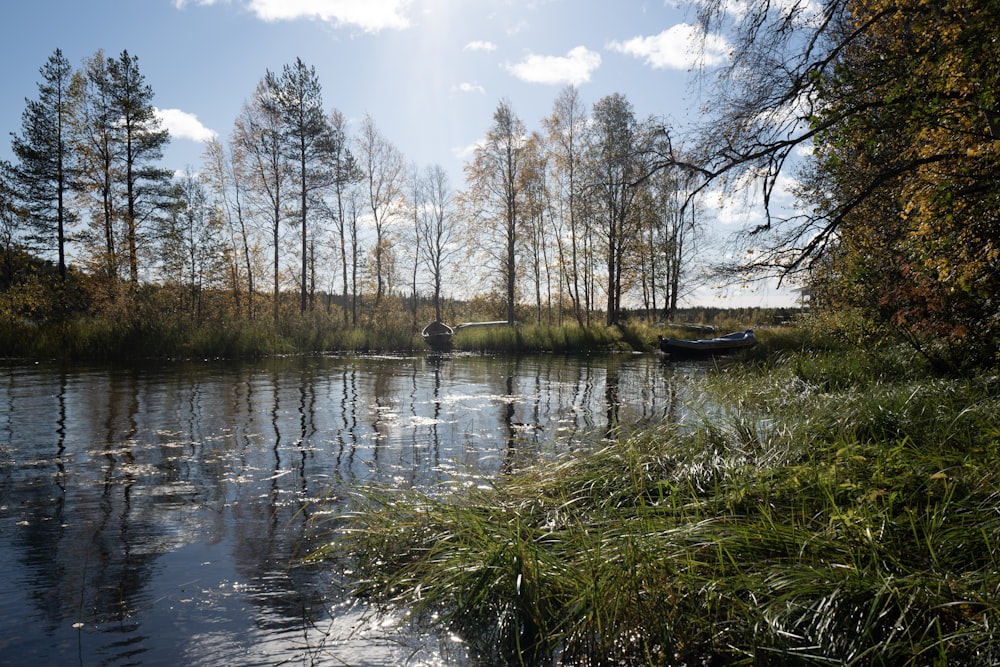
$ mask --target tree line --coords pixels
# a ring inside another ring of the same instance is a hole
[[[529,132],[507,100],[500,100],[484,138],[465,167],[465,184],[455,190],[442,166],[417,167],[381,132],[370,113],[353,129],[339,109],[326,107],[316,69],[300,60],[265,74],[242,107],[227,138],[210,140],[201,165],[176,176],[162,167],[163,150],[171,139],[154,111],[152,89],[140,71],[137,57],[126,52],[112,58],[99,51],[76,67],[57,49],[40,70],[37,98],[26,100],[20,133],[12,133],[13,163],[3,163],[0,173],[4,262],[0,279],[8,316],[30,316],[46,298],[54,310],[71,308],[64,289],[26,298],[41,278],[29,259],[55,260],[55,285],[82,284],[87,310],[112,313],[132,308],[141,294],[169,287],[177,310],[200,321],[208,313],[203,298],[209,292],[230,316],[254,320],[267,313],[277,322],[294,293],[298,312],[339,309],[345,327],[385,309],[387,300],[410,302],[415,317],[418,300],[428,299],[441,320],[443,298],[457,296],[490,302],[496,316],[512,321],[527,314],[540,322],[618,322],[627,303],[667,318],[694,281],[693,263],[700,231],[699,208],[690,200],[695,185],[690,168],[654,168],[669,141],[668,129],[653,118],[639,120],[624,94],[606,96],[588,109],[573,86],[561,91],[539,129]]]
[[[173,179],[158,166],[167,137],[151,108],[152,93],[132,55],[94,55],[74,70],[57,50],[41,70],[38,97],[26,102],[21,132],[12,138],[16,161],[0,170],[0,239],[5,254],[0,275],[5,315],[29,317],[46,298],[26,257],[55,258],[56,276],[67,279],[66,248],[71,247],[91,309],[129,301],[153,286],[178,294],[183,310],[199,317],[201,294],[225,297],[212,308],[258,319],[269,301],[276,321],[285,295],[296,293],[298,310],[338,309],[349,326],[409,302],[415,319],[418,301],[432,300],[440,318],[442,297],[469,293],[498,317],[617,323],[627,303],[668,315],[693,282],[703,194],[753,184],[763,196],[765,221],[740,233],[745,250],[717,269],[739,279],[773,276],[801,281],[826,324],[868,346],[900,338],[942,369],[997,362],[1000,339],[1000,95],[998,0],[957,0],[944,4],[905,0],[830,0],[824,3],[752,1],[734,13],[726,0],[711,0],[698,6],[704,33],[727,35],[730,57],[714,78],[713,118],[682,144],[656,119],[638,119],[624,94],[610,95],[587,107],[574,87],[563,89],[539,127],[531,132],[506,99],[500,101],[465,171],[465,182],[455,190],[439,165],[418,169],[380,131],[369,114],[355,130],[337,110],[324,107],[316,71],[299,60],[263,77],[224,141],[210,143],[202,169]],[[797,205],[782,209],[774,203],[784,184],[791,182]]]

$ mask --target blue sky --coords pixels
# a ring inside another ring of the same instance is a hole
[[[418,166],[441,164],[459,189],[469,150],[488,128],[498,102],[505,97],[529,130],[539,129],[561,88],[574,83],[588,107],[607,94],[622,93],[632,102],[638,117],[656,116],[678,130],[694,123],[705,100],[698,97],[694,77],[694,7],[663,0],[15,0],[4,3],[0,47],[3,69],[3,93],[0,97],[0,130],[19,133],[25,98],[36,98],[39,69],[58,47],[75,66],[99,49],[115,56],[127,48],[154,90],[154,102],[173,138],[165,156],[166,167],[180,171],[190,166],[198,170],[207,137],[227,138],[236,116],[267,70],[278,72],[299,57],[318,71],[326,107],[339,109],[355,126],[370,112],[381,132]],[[788,301],[791,296],[756,292],[731,296],[730,304],[766,305]],[[709,38],[708,65],[727,57],[723,38]],[[0,158],[11,159],[9,140],[0,141]],[[716,225],[722,234],[731,212],[721,211]]]

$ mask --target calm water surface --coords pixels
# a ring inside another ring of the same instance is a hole
[[[423,488],[481,476],[496,476],[547,452],[571,446],[572,436],[601,432],[613,424],[677,418],[701,371],[697,367],[668,365],[655,356],[497,358],[456,356],[293,358],[249,364],[182,363],[133,368],[100,368],[7,364],[0,371],[0,665],[470,665],[460,641],[425,629],[370,626],[334,592],[329,571],[303,565],[299,557],[313,546],[315,513],[337,511],[337,498],[353,485],[374,483]]]

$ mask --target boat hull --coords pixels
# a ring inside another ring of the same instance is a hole
[[[440,322],[435,321],[425,327],[422,332],[422,336],[426,344],[433,349],[438,351],[447,350],[451,348],[454,331],[451,327]]]
[[[736,332],[721,337],[706,339],[680,339],[665,337],[659,339],[660,350],[674,358],[702,358],[736,353],[741,350],[748,349],[756,344],[756,338],[752,330],[748,330],[741,332]]]

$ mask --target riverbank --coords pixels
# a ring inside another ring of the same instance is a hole
[[[478,486],[460,487],[441,494],[358,489],[354,512],[331,525],[332,543],[318,552],[353,585],[355,594],[452,628],[492,664],[662,664],[812,665],[995,664],[1000,656],[1000,514],[1000,383],[990,374],[958,379],[937,377],[904,350],[883,350],[876,356],[827,344],[805,348],[793,335],[754,352],[753,363],[717,366],[705,391],[726,396],[730,411],[618,433],[610,439],[576,443],[572,451]]]
[[[330,353],[410,353],[431,351],[420,335],[420,325],[375,319],[358,326],[347,326],[323,312],[283,316],[277,323],[269,319],[216,321],[198,325],[182,318],[124,316],[117,318],[80,316],[57,321],[0,320],[0,350],[5,357],[32,359],[63,359],[71,361],[108,361],[164,359],[256,359],[289,354]],[[637,320],[619,326],[566,324],[501,326],[466,329],[455,335],[451,349],[458,352],[495,353],[559,353],[654,352],[658,335],[692,336],[690,332],[664,325],[656,326]],[[731,322],[724,318],[721,327],[746,328],[754,323],[746,319]],[[760,313],[761,318],[768,319],[768,313]]]

